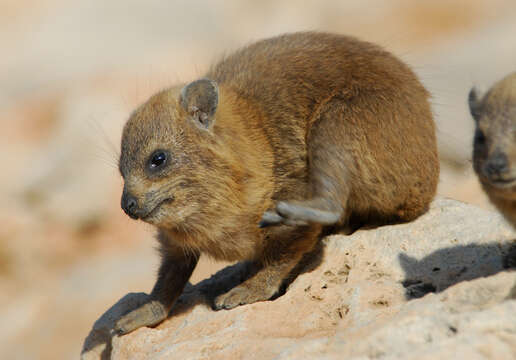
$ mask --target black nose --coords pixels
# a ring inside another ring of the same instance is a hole
[[[501,152],[497,152],[489,158],[485,164],[484,169],[485,175],[491,178],[494,177],[498,177],[502,175],[507,172],[508,172],[509,168],[509,163],[507,158],[505,154]]]
[[[135,197],[124,191],[121,201],[121,206],[125,213],[130,217],[134,219],[138,219],[137,213],[137,201]]]

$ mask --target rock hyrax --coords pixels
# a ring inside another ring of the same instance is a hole
[[[507,76],[494,85],[483,97],[479,96],[476,90],[472,88],[469,94],[469,106],[476,125],[473,148],[473,163],[474,169],[482,185],[490,200],[513,226],[516,227],[516,72]]]
[[[439,171],[434,122],[428,100],[429,95],[408,66],[378,46],[346,36],[308,32],[283,35],[251,44],[222,59],[200,79],[164,90],[153,96],[133,113],[124,127],[121,144],[120,171],[124,180],[122,207],[131,218],[140,219],[157,227],[162,259],[156,283],[146,304],[122,317],[116,324],[116,332],[127,333],[141,326],[157,324],[165,319],[171,307],[182,291],[202,252],[216,259],[232,261],[248,260],[259,270],[250,278],[213,301],[216,309],[230,309],[237,306],[270,299],[303,255],[312,250],[321,232],[330,226],[371,223],[380,224],[412,220],[424,213],[435,194]]]

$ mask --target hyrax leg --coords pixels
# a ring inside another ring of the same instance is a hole
[[[299,227],[293,230],[291,228],[279,227],[271,231],[269,244],[267,244],[263,255],[257,264],[260,268],[256,274],[231,290],[215,298],[214,305],[215,309],[231,309],[240,305],[250,304],[255,302],[268,300],[278,293],[283,282],[289,275],[293,269],[299,262],[304,254],[312,250],[317,241],[321,228],[322,227],[317,225]]]
[[[346,137],[339,122],[345,121],[341,112],[342,104],[339,100],[332,100],[324,106],[319,118],[313,125],[308,136],[308,163],[310,179],[311,198],[302,201],[290,200],[278,202],[274,210],[265,212],[260,223],[261,227],[280,224],[293,225],[305,225],[311,223],[317,223],[325,225],[330,225],[339,222],[345,215],[345,208],[349,194],[349,169],[353,167],[352,158],[345,147]]]
[[[119,319],[115,325],[114,331],[119,334],[126,334],[140,327],[157,325],[165,319],[175,301],[182,292],[196,265],[199,254],[187,253],[181,248],[164,244],[164,238],[160,233],[162,245],[161,249],[162,255],[162,259],[156,283],[151,293],[148,297],[148,301],[141,306],[133,310]]]

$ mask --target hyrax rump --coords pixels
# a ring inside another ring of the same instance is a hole
[[[490,200],[501,212],[508,221],[516,228],[516,72],[507,76],[494,85],[484,96],[480,97],[476,90],[472,88],[469,94],[469,106],[476,125],[473,148],[473,166],[483,188]]]
[[[199,80],[165,90],[153,96],[132,114],[124,128],[121,146],[120,170],[125,182],[121,205],[128,215],[157,226],[162,259],[157,280],[147,303],[124,316],[116,323],[115,331],[125,334],[141,326],[157,324],[164,319],[189,278],[202,252],[222,261],[250,260],[258,271],[251,278],[214,300],[214,308],[227,309],[271,298],[303,255],[312,250],[324,226],[410,221],[425,212],[435,193],[439,172],[434,123],[428,100],[429,95],[408,66],[378,46],[349,37],[322,33],[295,33],[260,41],[237,51],[216,64]]]

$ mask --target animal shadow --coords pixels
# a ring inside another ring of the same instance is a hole
[[[419,298],[431,292],[440,292],[451,286],[460,282],[493,275],[501,271],[509,269],[516,269],[516,239],[505,243],[477,244],[460,245],[439,249],[419,260],[403,253],[399,254],[400,264],[405,273],[405,279],[402,283],[406,290],[405,295],[407,299]]]

